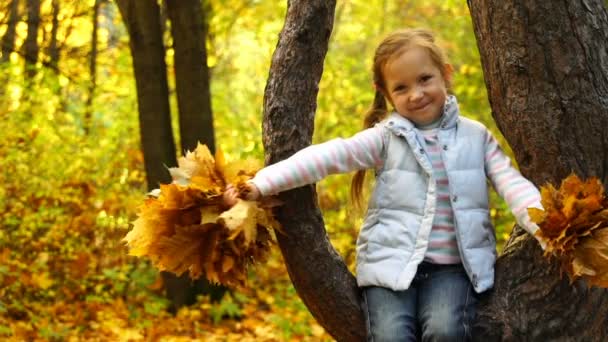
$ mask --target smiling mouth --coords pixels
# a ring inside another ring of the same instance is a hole
[[[423,109],[428,106],[431,102],[428,102],[420,106],[415,107],[410,109],[412,111],[418,111],[422,109]]]

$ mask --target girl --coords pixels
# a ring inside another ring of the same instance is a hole
[[[357,241],[357,282],[362,289],[370,341],[448,341],[469,340],[477,295],[493,287],[496,254],[495,237],[489,213],[487,178],[506,201],[520,225],[532,234],[539,228],[529,220],[526,208],[533,206],[540,208],[540,195],[537,189],[514,168],[488,129],[478,122],[460,116],[456,97],[447,94],[454,71],[429,31],[418,29],[396,31],[385,38],[378,47],[374,57],[373,74],[376,91],[373,105],[365,118],[365,130],[348,139],[337,139],[303,149],[286,160],[264,168],[250,181],[247,199],[251,200],[319,181],[329,174],[358,170],[353,179],[352,196],[359,201],[366,168],[375,170],[375,183],[364,222]],[[226,203],[233,203],[238,195],[231,186],[225,193]]]

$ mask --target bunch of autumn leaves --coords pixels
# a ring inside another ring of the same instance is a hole
[[[227,163],[221,152],[216,153],[215,159],[205,145],[199,145],[194,152],[189,152],[178,160],[179,167],[169,169],[173,179],[172,184],[161,184],[160,189],[152,192],[153,196],[148,197],[140,208],[138,217],[133,223],[133,228],[124,239],[129,246],[131,255],[149,258],[156,268],[172,272],[179,275],[187,271],[193,280],[203,275],[211,282],[224,284],[230,286],[241,286],[245,283],[247,266],[255,262],[265,262],[273,240],[272,229],[280,229],[279,223],[273,218],[270,208],[277,204],[275,200],[247,201],[239,199],[235,205],[229,208],[223,204],[222,197],[228,184],[232,184],[242,191],[246,189],[245,182],[251,179],[260,166],[253,161]]]
[[[531,219],[541,227],[536,234],[546,243],[545,256],[550,257],[555,256],[560,260],[562,268],[572,281],[581,278],[585,279],[590,286],[608,287],[608,200],[605,196],[603,186],[597,178],[593,178],[583,181],[575,175],[571,175],[562,181],[559,190],[549,184],[541,188],[541,200],[544,210],[532,208],[528,209]]]

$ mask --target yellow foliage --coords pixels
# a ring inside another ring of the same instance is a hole
[[[149,258],[156,268],[180,275],[187,271],[193,280],[203,275],[210,281],[230,286],[243,286],[246,279],[246,266],[251,263],[265,260],[273,242],[270,230],[279,228],[278,222],[273,218],[270,208],[277,203],[266,199],[262,202],[239,200],[230,208],[223,207],[222,195],[228,184],[233,184],[239,189],[243,189],[246,181],[254,175],[260,165],[252,161],[227,163],[219,150],[214,159],[207,147],[199,144],[195,151],[189,152],[178,160],[179,167],[169,169],[173,178],[173,183],[160,185],[160,196],[146,199],[140,208],[138,217],[133,223],[133,227],[123,240],[129,245],[131,255]]]
[[[536,234],[546,243],[545,256],[555,255],[560,259],[563,270],[569,275],[571,282],[580,277],[585,279],[590,286],[608,287],[608,202],[605,198],[603,184],[596,178],[591,178],[584,182],[573,173],[562,181],[560,188],[556,189],[550,184],[541,188],[542,203],[544,210],[532,208],[528,209],[531,219],[541,227]]]

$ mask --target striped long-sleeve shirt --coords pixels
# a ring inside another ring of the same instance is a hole
[[[425,141],[425,151],[431,163],[435,180],[437,185],[437,208],[429,238],[429,244],[425,256],[425,260],[433,263],[442,264],[453,264],[460,263],[460,259],[454,222],[454,215],[450,200],[449,181],[443,160],[442,159],[440,147],[437,136],[438,128],[431,128],[433,129],[420,130]]]
[[[289,158],[260,170],[252,181],[258,188],[262,195],[269,195],[319,181],[331,173],[344,173],[362,169],[375,169],[381,167],[383,163],[381,156],[384,147],[382,128],[377,126],[362,131],[347,139],[337,138],[321,144],[310,146],[298,152]],[[532,234],[539,228],[531,221],[527,212],[527,207],[540,207],[540,198],[538,190],[519,173],[512,165],[509,157],[505,155],[495,138],[487,131],[485,158],[485,170],[496,191],[506,202],[520,225]],[[451,224],[453,228],[453,213],[447,213],[448,209],[444,208],[446,212],[444,218],[449,221],[448,216],[452,215]],[[438,170],[443,164],[434,163],[434,172],[446,172]],[[455,258],[444,258],[444,263],[458,262]],[[431,250],[436,238],[432,235],[429,242]],[[449,190],[449,184],[438,184],[440,190],[443,185],[445,190]],[[438,227],[446,223],[436,220],[434,224]],[[450,207],[449,200],[444,201],[437,199]],[[443,180],[438,180],[445,183],[447,176]]]

